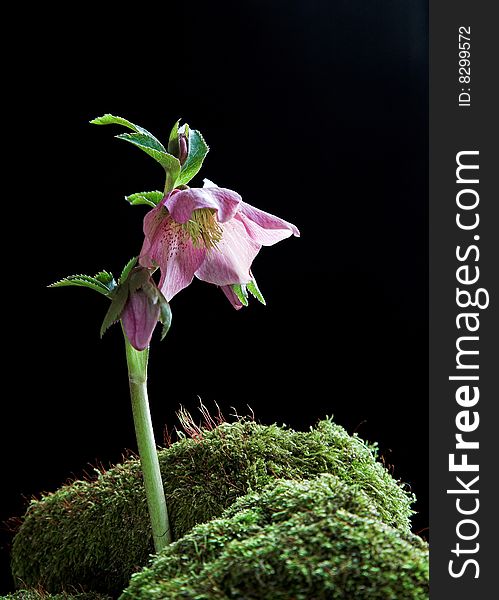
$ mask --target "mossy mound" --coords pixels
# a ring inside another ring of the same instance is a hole
[[[253,493],[239,500],[218,519],[197,526],[188,534],[167,548],[153,560],[151,566],[132,576],[130,585],[119,600],[280,600],[422,600],[428,598],[428,546],[419,538],[391,527],[378,520],[376,505],[362,490],[344,484],[333,475],[323,475],[308,481],[279,481],[268,486],[260,493]]]
[[[253,490],[259,490],[276,478],[297,479],[311,478],[325,471],[336,475],[344,482],[363,489],[375,505],[381,521],[408,532],[413,497],[400,486],[377,459],[376,449],[329,420],[322,421],[308,432],[297,432],[277,425],[265,426],[243,420],[232,424],[223,424],[210,431],[203,431],[202,439],[183,439],[159,453],[161,467],[174,537],[178,539],[196,525],[218,516],[239,497]],[[146,502],[138,460],[129,460],[101,474],[95,481],[77,481],[31,503],[13,543],[12,568],[14,579],[24,586],[35,587],[40,586],[51,592],[57,592],[71,586],[106,593],[120,593],[126,586],[131,574],[147,563],[149,555],[153,551]]]
[[[4,596],[0,596],[0,600],[111,600],[108,596],[92,593],[64,593],[52,595],[41,591],[33,590],[18,590],[17,592]]]

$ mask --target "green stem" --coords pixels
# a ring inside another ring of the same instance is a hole
[[[148,349],[139,352],[132,347],[124,331],[126,352],[133,417],[147,501],[150,517],[155,550],[157,553],[172,541],[167,508],[150,414],[147,390],[147,377]]]
[[[175,181],[171,176],[170,172],[167,169],[166,173],[166,177],[164,191],[164,195],[166,195],[174,189]]]

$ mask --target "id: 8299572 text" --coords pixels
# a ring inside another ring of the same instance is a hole
[[[460,26],[458,30],[458,76],[459,88],[458,103],[460,107],[471,107],[471,26]]]

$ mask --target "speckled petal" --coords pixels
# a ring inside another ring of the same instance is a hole
[[[205,248],[194,247],[188,234],[172,218],[164,207],[160,205],[147,213],[144,219],[144,230],[145,238],[139,259],[140,265],[150,268],[156,265],[160,266],[161,276],[158,287],[168,301],[192,282],[194,274],[201,265],[207,252]]]

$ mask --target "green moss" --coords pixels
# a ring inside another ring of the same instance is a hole
[[[376,449],[327,419],[308,432],[298,432],[274,425],[264,426],[246,421],[221,425],[211,431],[203,431],[202,440],[184,439],[159,453],[172,527],[176,539],[188,532],[193,526],[218,516],[239,497],[252,490],[259,490],[275,478],[296,479],[310,478],[324,472],[333,473],[346,483],[355,485],[363,490],[375,505],[381,521],[408,532],[413,497],[398,484],[376,458]],[[71,585],[106,593],[120,593],[127,584],[131,574],[147,563],[152,548],[146,502],[141,479],[140,466],[137,460],[129,460],[100,475],[96,481],[78,481],[31,503],[13,543],[12,568],[14,578],[26,586],[44,588],[54,593]]]
[[[344,484],[334,476],[324,475],[312,480],[299,482],[279,481],[268,486],[260,493],[253,493],[239,500],[218,519],[197,526],[188,534],[167,548],[153,560],[151,566],[132,576],[131,584],[119,600],[226,600],[230,598],[236,600],[341,600],[422,600],[428,597],[428,553],[426,544],[419,538],[391,527],[378,520],[376,504],[361,490]]]
[[[41,591],[33,590],[18,590],[17,592],[4,596],[0,596],[0,599],[5,600],[109,600],[109,597],[91,593],[64,593],[52,595]]]

